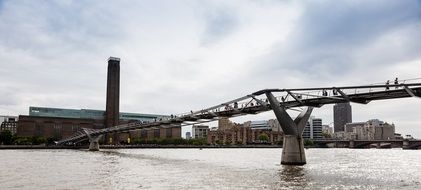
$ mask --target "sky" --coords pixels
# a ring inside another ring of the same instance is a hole
[[[217,1],[171,1],[138,1],[62,0],[58,1],[0,0],[0,115],[27,115],[30,106],[84,109],[105,109],[107,59],[112,56],[121,58],[120,99],[120,111],[140,113],[175,114],[198,110],[240,97],[265,88],[289,88],[381,84],[388,80],[421,78],[421,1],[415,0],[399,1],[389,0],[373,1],[353,0],[277,1],[273,0],[249,1]],[[421,99],[408,98],[373,102],[366,105],[352,104],[353,121],[365,121],[376,118],[396,125],[396,132],[421,138]],[[314,116],[322,118],[325,125],[333,122],[333,105],[326,105],[313,111]],[[276,118],[271,111],[263,114],[234,118],[235,122]]]

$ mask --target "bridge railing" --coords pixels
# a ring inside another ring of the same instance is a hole
[[[297,101],[297,97],[300,100],[308,100],[324,98],[339,99],[344,99],[344,96],[361,94],[364,93],[373,93],[386,91],[401,90],[406,86],[405,82],[410,80],[401,80],[396,84],[374,84],[362,86],[342,87],[309,88],[297,89],[277,89],[267,90],[274,93],[276,99],[281,103]],[[182,118],[185,117],[194,117],[205,114],[217,114],[225,111],[236,110],[241,110],[245,108],[264,106],[260,103],[263,102],[268,103],[268,99],[261,93],[259,94],[253,96],[255,97],[246,96],[208,108],[200,110],[192,111],[174,115],[174,117]],[[419,82],[418,84],[420,87],[421,85]],[[415,81],[412,78],[411,81]],[[416,79],[421,81],[421,79]],[[410,85],[415,85],[411,83]]]
[[[405,83],[406,80],[396,84],[376,84],[361,86],[331,87],[309,88],[287,89],[265,89],[218,105],[195,111],[191,110],[192,111],[166,117],[158,118],[157,120],[149,122],[134,122],[113,127],[96,130],[92,132],[93,135],[97,135],[107,133],[126,131],[136,129],[155,127],[162,125],[169,126],[173,125],[182,126],[195,124],[217,120],[220,116],[227,116],[231,117],[248,114],[255,114],[264,111],[268,111],[269,109],[268,101],[265,94],[269,92],[273,94],[278,101],[287,108],[305,106],[300,101],[311,100],[336,99],[341,100],[335,102],[349,101],[349,99],[345,100],[347,96],[354,95],[368,94],[372,93],[388,91],[400,91],[402,94],[402,89],[410,87],[417,88],[421,88],[421,83]],[[86,138],[86,135],[78,133],[68,139],[73,139],[77,140],[81,138]],[[331,103],[336,101],[326,101],[323,103]]]

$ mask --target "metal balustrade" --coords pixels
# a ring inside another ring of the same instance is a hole
[[[88,136],[97,136],[108,133],[123,132],[140,129],[174,127],[184,126],[209,122],[217,120],[221,117],[235,117],[250,114],[256,114],[271,110],[270,104],[266,97],[265,93],[269,92],[274,94],[275,98],[280,102],[280,106],[286,109],[293,109],[296,107],[302,107],[306,106],[313,107],[320,107],[326,104],[330,104],[346,102],[351,102],[363,104],[367,104],[371,101],[378,100],[411,97],[421,97],[421,83],[404,83],[412,80],[406,80],[399,84],[377,84],[361,86],[327,87],[287,89],[264,89],[242,97],[214,106],[203,109],[174,115],[168,118],[162,118],[157,121],[151,122],[135,122],[102,129],[96,129],[82,130],[77,132],[71,137],[56,142],[58,145],[83,141],[88,139]]]

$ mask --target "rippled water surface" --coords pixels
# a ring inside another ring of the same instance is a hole
[[[0,150],[0,189],[421,189],[421,151],[417,150],[385,149],[306,149],[307,165],[291,167],[280,165],[281,149],[131,149],[119,149],[107,150],[103,149],[99,152],[91,152],[84,150]]]

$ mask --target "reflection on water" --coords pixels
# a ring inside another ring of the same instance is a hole
[[[309,176],[306,175],[305,167],[301,166],[293,166],[285,165],[287,166],[282,166],[281,170],[279,171],[280,181],[280,187],[284,187],[287,189],[304,189],[308,187]]]
[[[307,165],[301,166],[280,166],[281,149],[131,149],[114,149],[95,152],[83,150],[0,150],[0,189],[126,189],[421,189],[421,164],[418,160],[421,156],[421,151],[405,151],[398,149],[381,150],[329,149],[306,149]]]

